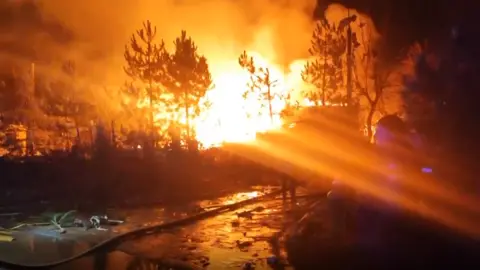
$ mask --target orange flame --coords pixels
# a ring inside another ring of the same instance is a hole
[[[249,56],[253,56],[256,67],[269,68],[271,79],[277,81],[276,85],[271,88],[273,98],[272,101],[273,119],[270,119],[268,104],[260,99],[258,94],[248,95],[245,99],[244,94],[247,89],[247,84],[250,79],[250,74],[239,66],[237,59],[230,60],[215,67],[215,63],[211,63],[214,87],[208,91],[203,101],[207,101],[211,105],[203,111],[198,116],[190,120],[196,135],[196,139],[201,143],[204,148],[219,146],[227,142],[247,142],[255,139],[257,133],[277,129],[284,124],[279,114],[286,108],[287,100],[280,98],[293,90],[292,97],[295,101],[299,95],[299,91],[303,86],[301,71],[304,61],[296,61],[290,65],[288,72],[283,71],[279,65],[274,64],[255,52],[250,52]],[[182,124],[186,123],[185,115],[176,114],[166,117]],[[165,113],[159,109],[155,116],[155,119],[165,118]],[[136,105],[140,107],[147,106],[149,100],[143,100]],[[299,99],[300,103],[309,104],[307,100]]]

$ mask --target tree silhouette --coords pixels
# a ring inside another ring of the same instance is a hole
[[[130,41],[130,46],[126,45],[124,56],[127,63],[126,67],[124,69],[127,75],[133,79],[138,80],[147,85],[146,94],[149,101],[149,123],[152,136],[154,133],[154,105],[161,100],[164,92],[162,88],[159,84],[161,79],[165,77],[166,66],[168,59],[168,53],[166,52],[163,40],[156,44],[156,27],[151,25],[150,21],[143,22],[143,28],[136,31],[136,35],[133,34]],[[142,95],[142,93],[138,91],[137,95]]]
[[[250,95],[257,95],[262,107],[264,107],[266,102],[268,107],[270,120],[273,122],[274,118],[274,115],[272,103],[273,100],[278,94],[272,92],[273,88],[278,85],[278,80],[272,79],[269,67],[257,67],[252,56],[247,55],[246,50],[239,56],[239,62],[240,66],[246,70],[250,75],[250,80],[247,85],[247,89],[244,94],[244,98],[246,98]]]
[[[28,93],[27,89],[23,85],[23,76],[17,72],[13,69],[11,74],[5,74],[2,77],[2,84],[0,88],[0,111],[2,115],[4,124],[9,124],[15,123],[22,122],[23,118],[21,115],[21,108],[28,104]]]
[[[305,97],[312,101],[317,105],[321,104],[324,105],[328,102],[341,97],[341,91],[344,87],[345,78],[344,77],[344,60],[346,56],[347,42],[345,34],[344,27],[339,27],[324,20],[322,20],[317,23],[312,35],[311,46],[309,53],[314,59],[307,62],[302,73],[302,79],[306,82],[316,87],[313,90],[304,92]],[[355,42],[354,47],[359,45]]]
[[[121,102],[122,110],[122,117],[127,123],[132,125],[136,130],[141,126],[145,125],[145,117],[149,118],[149,107],[137,106],[137,104],[143,100],[142,89],[139,87],[135,86],[133,82],[126,82],[121,89],[121,93],[127,97]]]
[[[387,62],[382,51],[378,51],[373,44],[371,34],[365,29],[367,25],[360,23],[361,35],[361,45],[363,50],[362,57],[355,63],[355,81],[357,101],[366,113],[365,120],[365,125],[369,141],[373,136],[373,122],[374,118],[377,113],[381,116],[392,112],[388,112],[387,106],[397,105],[396,103],[401,100],[400,95],[395,95],[400,91],[403,86],[403,75],[396,65]],[[394,107],[393,112],[398,114],[398,110]]]
[[[22,133],[26,130],[26,138],[24,141],[26,146],[32,146],[25,150],[29,150],[25,153],[30,155],[33,151],[33,135],[32,131],[34,126],[40,121],[44,120],[44,115],[39,105],[37,98],[37,93],[35,85],[33,63],[28,72],[22,68],[13,68],[12,73],[6,76],[9,77],[8,84],[3,84],[0,88],[0,114],[2,115],[4,124],[15,124],[21,129],[17,130]]]
[[[76,79],[76,64],[72,61],[68,61],[64,63],[62,68],[64,72],[69,78],[68,89],[64,89],[63,95],[64,105],[63,103],[64,114],[66,118],[71,118],[74,123],[76,131],[76,137],[75,142],[77,145],[80,144],[80,130],[79,123],[82,112],[82,108],[86,108],[79,100],[79,93],[77,93],[78,89]]]
[[[55,80],[40,80],[37,86],[37,90],[38,94],[36,98],[42,110],[50,121],[46,121],[44,128],[48,129],[53,119],[55,119],[57,130],[60,134],[60,141],[66,144],[66,148],[70,149],[74,143],[78,145],[82,143],[81,136],[81,128],[90,125],[90,121],[96,118],[96,110],[95,101],[87,98],[86,95],[88,88],[79,83],[77,68],[73,61],[67,61],[62,64],[60,72],[62,76]],[[72,135],[72,130],[74,127],[76,135]]]
[[[437,140],[442,133],[440,128],[450,129],[444,116],[445,105],[450,103],[447,97],[451,97],[452,79],[452,69],[446,65],[435,51],[431,49],[428,43],[417,43],[410,46],[404,61],[407,68],[404,80],[407,90],[402,93],[405,107],[405,115],[409,124],[413,126],[417,131],[428,136],[430,141]]]
[[[24,125],[28,126],[36,120],[40,116],[41,116],[39,107],[36,98],[36,92],[34,72],[33,68],[30,68],[28,72],[25,72],[25,70],[19,69],[18,72],[14,72],[15,84],[14,89],[9,89],[14,91],[17,98],[17,104],[13,104],[16,116],[16,120]]]
[[[186,125],[185,129],[186,133],[186,137],[189,144],[193,142],[191,121],[194,117],[199,115],[202,109],[202,105],[209,105],[201,102],[206,93],[212,87],[212,80],[207,60],[204,56],[198,53],[198,49],[191,37],[187,35],[186,31],[182,31],[180,36],[174,41],[175,51],[171,54],[168,66],[168,78],[164,78],[163,80],[173,97],[174,102],[177,107],[177,112],[180,113],[183,111],[185,115]]]

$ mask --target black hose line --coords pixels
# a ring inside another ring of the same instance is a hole
[[[24,264],[26,265],[0,260],[0,268],[3,268],[11,270],[22,269],[50,269],[73,261],[92,254],[96,252],[105,252],[112,249],[121,243],[133,238],[158,232],[180,226],[184,226],[201,220],[219,215],[242,207],[251,204],[270,198],[274,197],[281,194],[283,190],[278,190],[262,196],[246,200],[229,205],[222,206],[212,210],[206,211],[190,216],[186,218],[162,224],[153,225],[148,227],[141,228],[117,235],[93,246],[91,248],[71,257],[47,264]]]

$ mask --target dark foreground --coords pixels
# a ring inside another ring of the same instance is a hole
[[[307,210],[313,201],[299,200],[295,211],[291,210],[280,200],[259,203],[194,224],[165,231],[126,242],[114,250],[97,253],[62,266],[57,269],[194,269],[198,268],[219,269],[263,269],[292,267],[298,269],[480,269],[480,246],[478,242],[415,215],[387,216],[366,205],[353,211],[344,234],[336,235],[338,229],[326,198],[319,198],[314,212]],[[2,212],[28,210],[32,212],[46,208],[63,211],[73,209],[94,207],[105,208],[114,204],[119,209],[142,205],[129,214],[138,218],[134,226],[156,222],[168,222],[190,214],[187,206],[189,201],[196,200],[202,209],[207,209],[209,204],[221,204],[222,200],[201,201],[246,190],[253,184],[277,184],[283,175],[245,161],[229,157],[224,159],[217,155],[167,160],[151,160],[117,156],[111,159],[89,161],[72,158],[48,161],[44,160],[23,162],[5,161],[0,162],[5,178],[1,183],[11,190],[3,189],[4,195],[1,199]],[[58,245],[59,239],[56,235],[42,235],[25,240],[25,250],[40,258],[65,256],[88,248],[92,243],[86,240],[67,239],[66,244]],[[307,226],[303,228],[296,226],[299,219],[306,214]],[[379,222],[386,225],[381,229],[376,226]],[[42,242],[49,245],[42,248]],[[46,205],[39,204],[45,199]]]
[[[146,263],[144,259],[148,259],[150,264],[158,264],[176,269],[189,269],[208,266],[212,269],[237,269],[247,262],[265,262],[270,253],[269,242],[273,234],[281,230],[283,219],[283,203],[278,197],[271,200],[249,205],[231,212],[198,222],[188,226],[179,226],[165,230],[159,233],[136,237],[123,242],[112,249],[100,249],[92,255],[63,265],[58,269],[139,269],[137,265]],[[71,257],[122,231],[129,231],[154,224],[166,223],[193,215],[199,208],[205,211],[216,208],[220,205],[231,204],[248,199],[255,198],[268,191],[263,188],[255,188],[250,192],[238,193],[214,200],[199,201],[193,205],[183,205],[153,208],[149,207],[111,210],[114,214],[126,217],[126,224],[115,227],[108,231],[94,231],[84,232],[75,228],[68,228],[66,234],[59,234],[47,229],[35,228],[22,230],[16,234],[16,242],[0,243],[0,260],[9,260],[14,263],[28,265],[48,264]]]
[[[54,208],[59,211],[81,208],[117,207],[155,205],[167,203],[181,204],[189,201],[215,197],[245,189],[252,185],[262,184],[262,179],[266,179],[263,184],[278,184],[279,174],[274,171],[216,149],[193,154],[183,152],[163,154],[150,158],[133,155],[128,151],[115,150],[106,157],[95,157],[91,159],[80,158],[75,156],[59,156],[32,157],[11,160],[0,158],[0,169],[2,176],[0,183],[0,212],[15,212],[20,208]]]
[[[169,229],[153,235],[148,235],[127,241],[113,250],[105,250],[56,268],[57,269],[246,269],[424,269],[480,269],[478,258],[480,247],[479,242],[456,233],[451,230],[413,215],[390,217],[365,206],[355,210],[355,216],[348,221],[346,230],[339,233],[329,207],[328,199],[324,197],[302,197],[300,192],[296,209],[292,210],[290,203],[277,199],[253,204],[191,225]],[[126,210],[132,225],[136,220],[137,224],[174,220],[191,214],[191,206],[179,206],[175,208],[141,208]],[[200,201],[195,204],[206,210],[225,203],[230,203],[260,195],[262,188],[257,191],[236,194],[214,200]],[[70,241],[71,245],[65,245],[49,252],[61,254],[73,253],[87,245],[86,241]],[[45,252],[37,242],[37,252]],[[297,221],[304,216],[301,227]],[[380,219],[383,229],[376,225]]]
[[[479,269],[480,242],[435,223],[413,215],[406,215],[391,217],[364,207],[357,212],[357,228],[353,230],[355,235],[346,237],[354,238],[344,240],[327,235],[323,237],[312,237],[312,233],[304,233],[291,238],[287,243],[287,249],[289,253],[290,262],[297,269]],[[377,226],[380,219],[383,228]]]

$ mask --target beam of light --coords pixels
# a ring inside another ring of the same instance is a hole
[[[363,194],[398,205],[406,210],[415,212],[423,216],[473,236],[480,237],[480,230],[478,226],[480,219],[479,199],[459,191],[448,183],[426,177],[422,177],[420,172],[409,174],[409,177],[402,178],[401,189],[394,190],[381,181],[387,177],[386,170],[380,165],[385,162],[366,148],[354,144],[348,133],[343,133],[324,135],[320,132],[306,129],[302,132],[286,132],[278,135],[280,140],[259,138],[253,142],[241,144],[231,144],[226,146],[227,150],[264,165],[291,175],[313,186],[318,185],[325,186],[331,184],[321,179],[341,179],[343,183]],[[324,119],[320,124],[327,126],[336,124]]]

